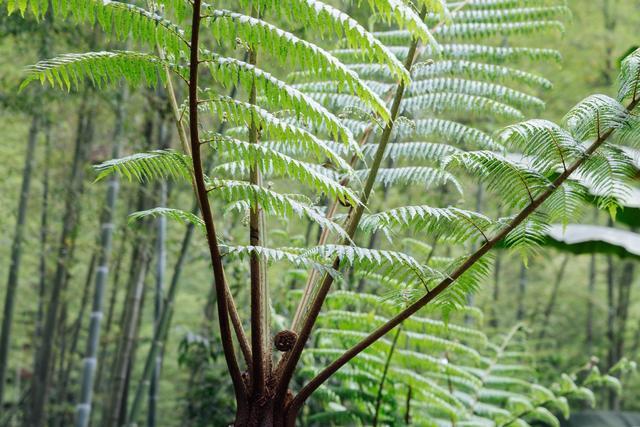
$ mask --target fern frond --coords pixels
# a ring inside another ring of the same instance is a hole
[[[389,158],[393,160],[408,159],[415,161],[425,160],[438,161],[455,153],[461,151],[452,145],[426,142],[396,142],[387,146],[384,155],[384,159]],[[377,148],[377,144],[365,144],[362,150],[365,157],[372,158]]]
[[[371,231],[394,227],[408,228],[417,233],[424,232],[428,234],[447,241],[462,243],[482,237],[486,238],[485,231],[488,231],[492,223],[491,219],[479,213],[468,211],[453,207],[445,208],[439,208],[427,206],[406,206],[363,217],[361,227],[366,230]]]
[[[607,144],[603,144],[598,151],[587,158],[581,166],[576,172],[579,179],[589,190],[590,193],[598,196],[598,205],[604,209],[608,209],[614,219],[616,210],[622,202],[629,199],[631,192],[630,183],[636,172],[632,159],[617,147]]]
[[[426,285],[435,278],[441,277],[439,272],[419,263],[416,259],[402,252],[385,250],[368,249],[354,246],[336,245],[320,245],[322,246],[311,247],[302,253],[307,257],[315,257],[321,260],[327,260],[338,258],[343,263],[353,268],[371,272],[375,271],[384,276],[395,277],[401,280],[405,280],[422,285]]]
[[[182,30],[177,26],[158,15],[134,5],[117,1],[87,0],[73,0],[69,1],[52,1],[54,17],[64,19],[71,15],[73,21],[77,24],[90,23],[88,24],[98,23],[107,34],[112,34],[119,40],[126,41],[130,36],[135,40],[145,44],[153,51],[159,46],[176,59],[180,58],[181,54],[188,52],[188,44]]]
[[[306,69],[311,70],[318,70],[319,77],[335,79],[339,81],[353,92],[367,105],[379,114],[386,122],[390,116],[384,102],[362,82],[355,72],[348,69],[330,54],[319,47],[260,19],[224,10],[212,10],[210,17],[206,21],[210,23],[214,36],[217,40],[226,40],[239,38],[252,45],[260,46],[282,61],[295,61]]]
[[[308,258],[301,254],[299,249],[293,248],[272,248],[256,246],[232,246],[219,244],[220,249],[223,256],[232,256],[242,260],[246,259],[252,254],[257,254],[269,263],[285,261],[293,265],[307,269],[314,269],[320,272],[329,274],[336,277],[340,274],[329,265],[321,263],[316,260]]]
[[[473,95],[492,99],[492,100],[511,105],[517,108],[530,108],[540,110],[544,108],[544,102],[538,98],[516,90],[508,88],[504,86],[491,83],[462,79],[446,78],[433,78],[433,79],[413,81],[407,90],[407,96],[413,96],[437,92],[454,92],[460,94]]]
[[[621,102],[630,97],[634,100],[640,95],[640,48],[638,48],[624,59],[621,64],[621,70],[619,76],[620,86],[617,99]]]
[[[344,39],[348,46],[359,50],[360,54],[376,62],[386,64],[397,79],[409,82],[409,74],[400,61],[394,57],[384,45],[349,15],[326,3],[315,0],[262,0],[258,2],[246,0],[240,0],[241,6],[246,8],[251,5],[270,10],[287,17],[289,21],[295,23],[304,22],[307,29],[316,32],[320,35],[329,35],[334,34]]]
[[[291,110],[297,115],[302,115],[316,125],[324,124],[328,130],[336,139],[340,139],[350,146],[357,146],[350,131],[341,124],[338,118],[308,96],[264,71],[254,66],[232,58],[222,57],[212,55],[211,59],[203,60],[203,63],[208,64],[212,76],[225,87],[232,87],[237,84],[248,89],[255,83],[269,106],[279,109]]]
[[[525,35],[537,33],[552,31],[564,32],[564,26],[558,21],[541,20],[541,21],[508,22],[498,23],[488,23],[478,22],[460,23],[456,22],[448,25],[439,26],[435,31],[434,35],[441,41],[464,40],[474,40],[497,36]],[[380,40],[387,45],[407,45],[411,42],[412,35],[409,31],[403,30],[391,30],[372,33]]]
[[[463,9],[458,11],[452,12],[452,19],[456,22],[508,22],[528,20],[545,20],[555,18],[566,17],[571,15],[570,9],[564,5],[557,5],[530,7],[522,7],[506,8],[503,6],[493,9],[482,9],[484,10],[473,9],[473,4],[470,8]],[[429,19],[434,19],[430,15]],[[522,2],[524,5],[528,2]]]
[[[376,177],[376,182],[384,186],[419,184],[427,188],[431,188],[442,185],[451,184],[460,194],[464,193],[462,187],[454,175],[444,170],[425,166],[408,166],[406,167],[384,168],[379,168]],[[369,169],[362,169],[355,171],[354,175],[362,181],[369,174]]]
[[[128,51],[104,51],[75,54],[65,54],[58,57],[38,62],[28,68],[28,77],[20,84],[20,91],[33,81],[38,80],[43,84],[48,83],[53,87],[57,86],[63,89],[78,88],[83,85],[85,79],[89,79],[95,86],[100,88],[109,85],[117,85],[123,80],[133,86],[145,84],[151,87],[155,87],[160,79],[163,84],[167,76],[162,68],[169,64],[154,55]]]
[[[547,79],[541,76],[521,70],[500,65],[462,60],[447,60],[431,63],[417,63],[412,69],[412,77],[415,85],[421,79],[426,79],[444,76],[448,76],[463,77],[473,79],[481,78],[496,83],[515,82],[525,84],[532,87],[540,87],[546,89],[552,88],[552,83]],[[370,76],[353,66],[354,69],[360,74],[362,78],[367,78]]]
[[[517,109],[503,103],[484,97],[451,92],[438,92],[424,95],[413,96],[409,96],[403,99],[401,106],[402,112],[412,114],[425,112],[442,113],[459,113],[472,114],[477,116],[496,117],[504,119],[520,119],[524,118],[524,114]]]
[[[212,138],[210,146],[216,150],[220,150],[220,154],[233,160],[241,162],[247,165],[252,165],[257,163],[260,170],[286,176],[297,181],[308,185],[312,188],[338,199],[344,203],[354,203],[358,197],[348,188],[311,168],[309,164],[299,161],[262,144],[251,144],[247,142],[220,135],[207,135]]]
[[[161,216],[166,217],[184,224],[192,224],[198,227],[202,230],[204,230],[204,223],[201,218],[191,212],[175,209],[163,207],[157,207],[152,209],[134,212],[129,215],[130,221],[134,221],[149,217],[155,218]]]
[[[223,96],[216,96],[200,101],[199,109],[216,113],[218,120],[230,122],[234,124],[248,127],[253,124],[259,128],[261,133],[274,140],[287,141],[304,147],[317,155],[326,155],[335,166],[342,170],[349,170],[350,166],[337,154],[330,149],[324,142],[308,131],[277,117],[258,106]]]
[[[508,159],[502,155],[486,151],[474,151],[454,154],[445,161],[447,165],[460,165],[466,170],[486,183],[489,189],[497,192],[505,203],[513,207],[521,206],[533,200],[534,194],[541,189],[549,185],[549,181],[537,171]]]
[[[584,155],[584,147],[574,139],[568,131],[549,121],[545,120],[535,119],[509,126],[500,132],[500,137],[506,147],[520,151],[531,159],[532,166],[538,170],[551,171],[565,169],[576,159]]]
[[[624,106],[616,100],[605,95],[591,95],[580,102],[570,110],[564,118],[563,122],[577,140],[581,141],[591,138],[597,138],[609,131],[624,127],[627,122],[629,116]]]
[[[178,180],[191,180],[191,163],[189,157],[181,153],[171,150],[155,150],[148,152],[135,154],[121,158],[108,160],[94,167],[98,173],[96,181],[100,180],[109,175],[117,173],[125,177],[130,181],[135,179],[141,182],[150,181],[156,179],[172,178]]]
[[[292,195],[281,194],[266,188],[243,181],[238,181],[217,179],[213,179],[209,184],[209,191],[216,195],[220,194],[227,202],[248,201],[251,207],[259,205],[264,211],[267,214],[275,215],[285,219],[294,215],[301,217],[306,217],[318,224],[321,228],[326,229],[342,237],[347,237],[346,233],[341,227],[331,220],[327,218],[318,208],[299,201]],[[356,203],[354,199],[352,202]]]
[[[502,151],[505,148],[489,135],[475,128],[453,121],[441,119],[421,119],[415,121],[415,128],[412,137],[418,137],[428,139],[438,139],[458,146],[471,147],[477,147],[481,149],[485,149]]]

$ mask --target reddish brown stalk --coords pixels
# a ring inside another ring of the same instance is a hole
[[[222,258],[219,250],[212,212],[208,201],[200,150],[198,120],[198,67],[201,0],[193,0],[193,7],[192,30],[190,48],[189,83],[189,118],[190,142],[196,194],[205,226],[208,245],[213,268],[220,330],[223,349],[225,358],[232,380],[238,406],[246,403],[246,392],[235,355],[230,327],[226,287]]]
[[[302,405],[311,394],[338,370],[356,356],[405,320],[414,314],[444,291],[488,252],[499,242],[503,239],[548,199],[555,190],[562,185],[571,174],[610,137],[615,129],[610,129],[600,135],[594,143],[589,147],[581,158],[577,160],[555,179],[547,189],[530,203],[507,225],[475,252],[459,267],[450,275],[424,296],[390,320],[378,328],[357,344],[352,347],[322,371],[300,390],[287,409],[287,425],[294,426],[295,418]],[[640,99],[634,99],[627,108],[628,111],[633,111]]]

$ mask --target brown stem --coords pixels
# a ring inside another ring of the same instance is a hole
[[[383,391],[385,382],[387,377],[391,362],[402,328],[403,327],[398,328],[394,337],[386,359],[384,367],[383,372],[379,385],[377,393],[374,416],[373,421],[373,426],[377,427],[378,423],[381,406],[383,395]]]
[[[612,135],[614,129],[610,129],[600,135],[596,140],[586,151],[582,157],[577,160],[555,179],[551,185],[531,202],[507,225],[469,257],[451,274],[430,291],[414,303],[374,331],[347,351],[323,370],[306,385],[300,391],[292,401],[287,411],[287,425],[294,425],[296,415],[302,405],[310,395],[339,369],[364,350],[415,313],[435,298],[445,290],[520,224],[551,196],[554,191],[565,182],[568,177]],[[632,101],[628,107],[627,111],[633,111],[639,102],[640,98]]]
[[[223,349],[225,358],[233,384],[237,403],[239,406],[245,404],[246,398],[246,393],[234,351],[229,319],[229,311],[227,299],[226,285],[221,255],[219,249],[211,208],[208,201],[200,150],[198,120],[198,61],[201,0],[194,0],[193,5],[192,30],[190,49],[189,80],[189,120],[190,142],[196,194],[205,226],[208,245],[213,268],[220,330]]]
[[[260,254],[254,251],[250,256],[250,272],[251,290],[250,294],[251,322],[252,373],[251,377],[252,391],[252,400],[257,400],[264,395],[267,376],[268,364],[267,332],[266,287],[266,275],[264,270],[265,266]],[[249,221],[250,245],[254,247],[263,246],[264,220],[262,209],[256,198],[250,206]],[[262,179],[257,159],[250,167],[250,181],[252,185],[261,186]],[[256,122],[252,119],[249,129],[249,144],[259,144],[259,132]],[[257,47],[252,45],[249,51],[248,64],[255,66],[257,62]],[[251,86],[249,96],[249,104],[255,105],[257,98],[257,88],[254,80]],[[252,17],[258,13],[252,7]]]

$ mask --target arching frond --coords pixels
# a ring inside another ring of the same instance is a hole
[[[157,179],[170,178],[178,180],[191,180],[191,160],[184,154],[171,150],[155,150],[148,152],[135,154],[121,158],[108,160],[94,167],[98,173],[96,181],[102,179],[110,174],[117,173],[130,180],[136,179],[138,181],[143,182]]]
[[[489,135],[477,129],[453,121],[441,119],[421,119],[415,121],[415,131],[413,137],[418,137],[428,139],[436,139],[455,144],[458,148],[467,147],[477,147],[481,149],[497,150],[502,151],[503,147]]]
[[[521,206],[533,200],[535,194],[541,189],[550,184],[547,179],[535,170],[514,162],[499,154],[486,151],[472,151],[454,154],[446,161],[446,165],[460,165],[470,173],[485,182],[489,189],[496,191],[507,205],[514,206]]]
[[[323,192],[346,203],[351,203],[358,198],[350,189],[311,168],[309,164],[299,161],[262,144],[251,144],[247,142],[220,135],[213,135],[210,144],[212,148],[219,150],[221,155],[236,161],[240,161],[247,165],[259,164],[262,171],[273,171],[279,175],[283,175]]]
[[[334,34],[344,39],[349,46],[359,50],[361,54],[368,57],[376,62],[386,64],[397,78],[408,81],[409,76],[401,62],[396,59],[382,43],[350,16],[330,5],[316,0],[261,0],[257,3],[246,0],[241,0],[240,4],[244,7],[252,5],[285,15],[290,21],[295,23],[304,22],[308,30],[317,32],[322,35],[329,35]]]
[[[341,262],[352,267],[362,271],[376,272],[385,276],[394,277],[399,280],[404,280],[421,285],[426,285],[435,278],[441,277],[440,273],[426,266],[421,264],[414,258],[402,252],[394,251],[370,249],[355,246],[335,245],[324,245],[309,248],[302,253],[308,257],[316,257],[320,260],[327,260],[339,258]]]
[[[393,160],[408,159],[415,161],[425,160],[438,161],[459,151],[456,147],[447,144],[424,142],[396,142],[387,146],[384,155],[384,159],[389,158]],[[365,144],[362,150],[365,157],[372,158],[377,148],[377,144]]]
[[[440,42],[455,40],[476,40],[489,37],[519,35],[553,31],[564,32],[564,26],[558,21],[540,20],[542,21],[532,21],[493,23],[474,22],[470,23],[457,23],[439,26],[435,31],[435,35]],[[393,31],[375,32],[374,34],[379,40],[388,45],[408,45],[411,40],[412,36],[410,32],[405,30],[391,30]]]
[[[160,81],[164,82],[166,78],[163,68],[167,63],[153,55],[127,51],[116,51],[110,52],[104,51],[75,54],[65,54],[58,57],[38,62],[28,68],[28,76],[20,86],[20,91],[31,82],[38,80],[43,84],[48,83],[53,87],[57,86],[68,90],[82,86],[88,78],[96,87],[119,84],[123,80],[133,86],[144,84],[153,87]]]
[[[494,9],[485,9],[479,10],[473,8],[478,6],[487,7],[479,2],[471,2],[471,6],[458,11],[452,12],[452,18],[457,22],[508,22],[528,20],[545,20],[557,17],[569,16],[571,13],[569,8],[564,5],[560,5],[520,7],[506,7],[503,5],[498,6]],[[531,2],[520,2],[523,4],[527,4],[531,5]],[[435,19],[430,16],[431,20]]]
[[[376,176],[376,182],[386,186],[416,184],[430,188],[441,185],[450,184],[461,194],[463,193],[462,187],[454,175],[444,170],[430,167],[420,166],[406,166],[408,167],[380,168]],[[355,176],[362,180],[369,174],[368,168],[355,171]]]
[[[560,169],[564,170],[576,159],[584,154],[584,147],[575,140],[568,131],[549,121],[545,120],[535,119],[509,126],[500,132],[501,139],[507,147],[521,152],[530,158],[532,166],[539,170],[552,171]]]
[[[232,246],[220,244],[220,249],[223,256],[231,256],[236,257],[242,260],[247,258],[254,253],[263,258],[266,262],[270,263],[284,261],[296,266],[304,268],[310,268],[336,277],[339,273],[333,269],[330,265],[321,263],[316,260],[306,257],[300,253],[299,248],[272,248],[257,246]]]
[[[163,207],[155,207],[157,208],[134,212],[129,215],[130,221],[134,221],[149,217],[155,218],[161,216],[166,217],[184,224],[192,224],[198,227],[202,230],[204,230],[204,223],[201,218],[191,212],[175,209]]]
[[[474,95],[487,98],[519,108],[527,108],[540,109],[544,108],[544,102],[538,98],[516,90],[501,85],[490,83],[463,79],[445,78],[433,78],[431,79],[414,81],[407,90],[407,96],[413,96],[441,92],[454,92],[458,94]]]
[[[620,87],[618,93],[618,100],[622,101],[630,97],[633,99],[637,99],[640,94],[640,48],[638,48],[624,59],[621,64],[621,69],[619,78],[620,82]]]
[[[397,227],[407,228],[419,233],[423,232],[447,241],[462,243],[481,238],[486,238],[485,231],[488,232],[492,223],[491,219],[482,214],[453,207],[445,208],[439,208],[427,206],[407,206],[363,217],[361,223],[361,228],[372,231],[386,228]]]
[[[177,26],[157,15],[135,5],[117,1],[88,0],[52,1],[54,17],[65,19],[70,15],[76,24],[89,23],[98,23],[105,32],[113,35],[119,40],[125,41],[129,37],[144,44],[154,51],[158,45],[175,58],[180,58],[181,54],[188,52],[188,44],[182,30]]]
[[[508,105],[485,97],[451,92],[437,92],[424,95],[413,96],[409,96],[403,99],[401,108],[404,113],[414,114],[426,112],[442,113],[446,112],[451,113],[459,113],[472,114],[477,116],[494,117],[505,119],[521,119],[525,117],[519,110]]]
[[[541,76],[521,70],[500,65],[462,60],[447,60],[430,63],[418,63],[412,69],[412,76],[414,80],[414,84],[418,83],[419,79],[426,79],[444,76],[449,76],[462,77],[474,79],[485,79],[494,83],[517,82],[533,87],[540,87],[547,89],[552,88],[552,83],[547,79]],[[363,78],[367,78],[367,75],[357,70]]]
[[[628,118],[628,114],[624,106],[614,99],[604,95],[591,95],[580,102],[570,110],[564,118],[563,122],[577,140],[581,141],[591,138],[597,138],[609,131],[621,128],[626,124]]]
[[[209,183],[209,191],[216,195],[221,195],[227,202],[248,201],[251,207],[259,205],[266,214],[275,215],[281,218],[288,218],[292,216],[306,217],[316,223],[321,227],[326,229],[342,237],[346,237],[346,233],[340,226],[324,215],[317,207],[309,205],[301,201],[293,195],[289,195],[281,194],[266,188],[241,181],[214,179]]]
[[[296,115],[302,115],[317,125],[324,124],[330,133],[337,139],[342,139],[345,143],[355,146],[356,144],[351,133],[340,123],[339,119],[311,98],[293,87],[274,77],[270,74],[254,66],[232,58],[221,57],[213,55],[211,59],[202,61],[209,65],[209,69],[213,77],[227,88],[239,84],[248,90],[254,82],[269,105],[278,109],[292,110]]]
[[[309,70],[317,70],[321,77],[339,80],[346,87],[356,94],[367,105],[379,114],[385,121],[389,119],[389,113],[382,100],[362,82],[355,72],[348,69],[330,54],[319,47],[260,19],[228,11],[218,10],[213,10],[208,21],[216,38],[220,40],[226,40],[239,38],[251,45],[259,46],[278,58],[282,61],[293,61]]]
[[[200,101],[200,108],[214,112],[220,121],[228,121],[236,125],[249,126],[253,124],[259,128],[261,133],[274,140],[286,141],[303,146],[317,155],[326,155],[339,169],[349,170],[350,166],[338,155],[331,150],[324,142],[308,131],[277,117],[265,110],[255,105],[233,99],[229,97],[213,95],[212,98]]]

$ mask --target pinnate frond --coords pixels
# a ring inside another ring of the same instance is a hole
[[[184,224],[192,224],[204,230],[204,223],[200,217],[191,212],[183,211],[183,210],[164,207],[156,207],[156,208],[135,212],[129,215],[130,221],[138,220],[149,217],[155,218],[161,216],[163,216]]]
[[[116,85],[124,81],[133,86],[145,84],[154,88],[160,81],[164,82],[166,78],[163,67],[170,65],[154,55],[128,51],[105,51],[74,54],[65,54],[58,57],[38,62],[28,68],[28,76],[21,84],[20,91],[33,81],[39,81],[43,84],[48,83],[53,87],[59,87],[67,90],[76,89],[83,85],[86,79],[90,80],[94,86],[101,88],[110,85]]]
[[[155,150],[149,152],[139,153],[116,159],[112,159],[95,166],[98,173],[96,180],[102,179],[110,174],[117,173],[123,176],[129,180],[135,180],[142,182],[158,179],[172,178],[178,180],[191,180],[191,162],[189,157],[181,153],[171,150]]]
[[[628,98],[637,99],[640,94],[640,48],[638,48],[624,59],[621,64],[621,69],[619,77],[620,85],[617,100],[622,101]]]
[[[484,237],[486,239],[484,232],[488,232],[492,223],[491,219],[482,214],[453,207],[441,208],[426,206],[406,206],[363,217],[361,227],[366,230],[373,231],[395,227],[400,227],[413,230],[417,233],[424,233],[448,241],[462,243]]]

